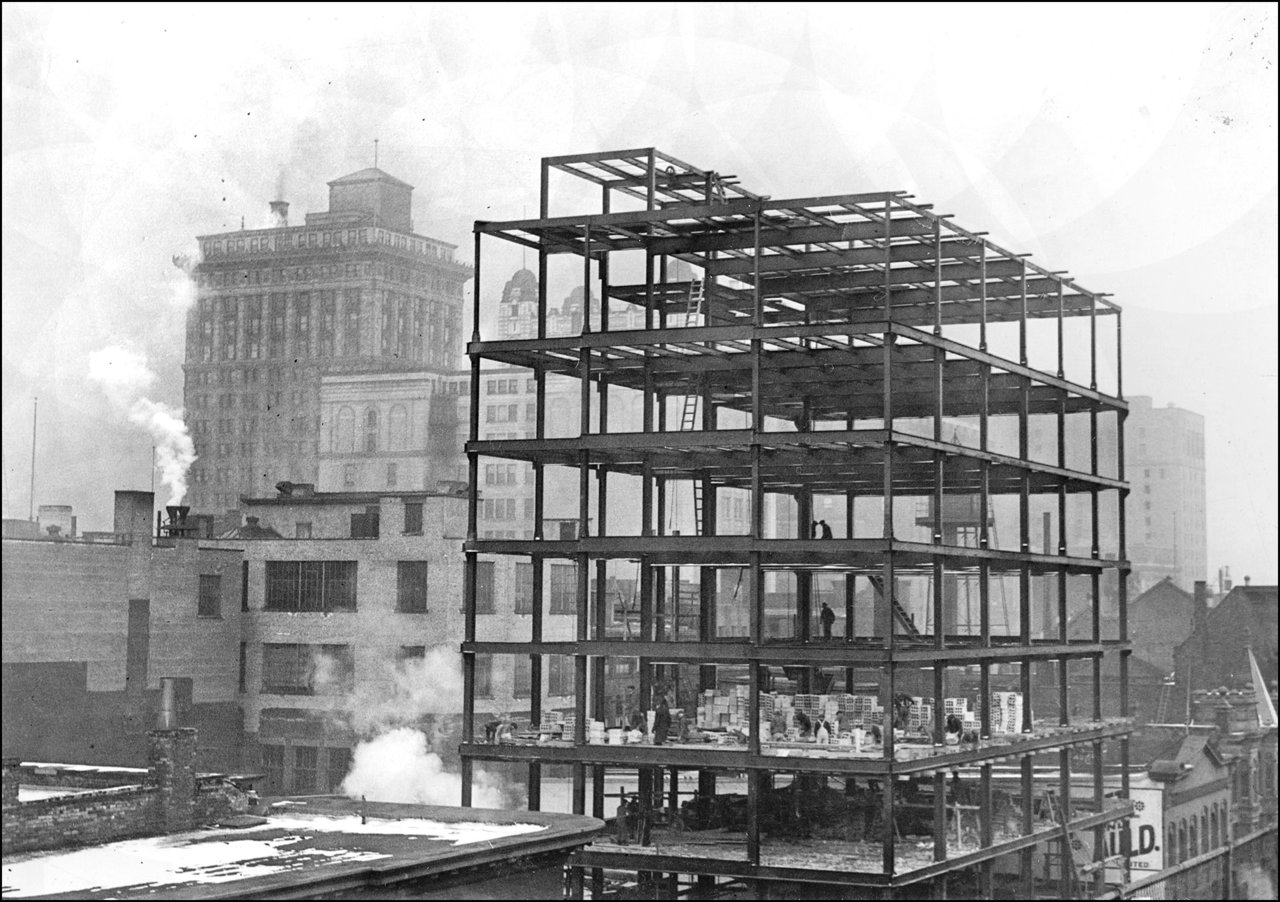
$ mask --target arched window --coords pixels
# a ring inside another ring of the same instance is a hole
[[[1185,819],[1179,821],[1178,834],[1178,861],[1183,862],[1187,860],[1188,854],[1188,844],[1187,827]]]
[[[1199,854],[1196,819],[1194,813],[1190,818],[1190,824],[1188,832],[1189,841],[1188,844],[1190,857],[1194,858]]]
[[[364,451],[367,453],[372,453],[377,451],[378,441],[378,414],[377,410],[373,408],[369,408],[365,415]]]
[[[1210,848],[1210,840],[1207,807],[1202,809],[1202,813],[1200,817],[1201,852],[1207,852]]]
[[[1219,832],[1219,825],[1218,810],[1216,802],[1210,814],[1210,827],[1212,847],[1216,848],[1221,844],[1221,840]]]
[[[407,436],[407,412],[405,406],[397,404],[390,409],[388,420],[389,433],[388,440],[388,450],[395,451],[403,450],[408,447]]]
[[[1169,867],[1178,863],[1177,852],[1177,833],[1175,825],[1170,824],[1168,831],[1168,837],[1166,845],[1168,863]]]
[[[355,451],[354,412],[350,407],[342,407],[337,415],[334,438],[334,450],[338,453],[351,453]]]

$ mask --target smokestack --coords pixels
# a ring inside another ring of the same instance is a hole
[[[276,227],[288,227],[288,210],[289,206],[288,202],[281,200],[269,201],[270,210]]]
[[[1251,581],[1251,577],[1247,574],[1244,578],[1244,583],[1247,588],[1250,585]]]
[[[157,719],[156,727],[163,730],[174,729],[177,725],[174,678],[161,678],[161,704]]]

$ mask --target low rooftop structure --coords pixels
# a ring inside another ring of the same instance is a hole
[[[573,815],[358,802],[345,799],[311,797],[273,806],[273,814],[241,828],[212,828],[51,853],[28,853],[4,858],[5,898],[74,894],[75,898],[253,899],[349,892],[365,886],[385,888],[410,882],[427,888],[466,869],[468,884],[509,876],[516,858],[530,867],[544,867],[561,860],[605,828],[601,820]]]

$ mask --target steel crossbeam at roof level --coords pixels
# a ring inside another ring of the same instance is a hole
[[[1054,731],[1042,736],[1020,736],[1010,743],[992,743],[905,760],[874,758],[800,756],[794,751],[788,756],[753,754],[741,747],[670,745],[657,746],[625,745],[530,746],[465,743],[459,747],[461,755],[475,760],[506,761],[536,760],[551,763],[579,763],[621,767],[662,766],[680,768],[711,768],[731,770],[757,770],[838,775],[875,776],[923,774],[1012,757],[1020,757],[1051,749],[1057,749],[1123,737],[1132,732],[1132,723],[1127,721],[1084,726],[1065,732]]]
[[[859,640],[855,642],[807,643],[774,639],[760,646],[738,639],[708,641],[646,641],[621,639],[527,642],[474,641],[461,644],[463,653],[522,655],[605,656],[620,658],[645,658],[657,663],[741,664],[750,660],[765,666],[803,665],[836,667],[869,666],[893,663],[914,668],[937,661],[955,665],[1003,661],[1085,659],[1130,648],[1130,643],[1114,641],[1081,641],[1064,643],[1052,640],[1034,640],[1030,646],[1019,645],[1016,637],[992,636],[992,645],[984,646],[977,636],[949,635],[944,649],[937,648],[931,634],[919,640],[897,635],[892,653],[884,647],[884,640]]]
[[[550,157],[544,160],[548,167],[592,182],[603,187],[647,201],[652,188],[655,201],[663,203],[695,203],[713,196],[759,199],[758,195],[741,188],[735,177],[697,168],[655,148],[639,148],[628,150]]]
[[[1060,287],[1066,294],[1087,296],[1105,312],[1118,309],[1104,297],[1029,261],[909,201],[899,191],[868,194],[774,200],[765,198],[737,199],[711,204],[683,203],[657,210],[504,222],[476,222],[475,230],[555,253],[602,255],[615,251],[643,249],[650,253],[670,254],[704,268],[709,275],[728,275],[750,286],[758,276],[766,292],[802,296],[810,293],[899,284],[1017,280],[1024,274],[1049,284],[1045,293],[1056,297]],[[1031,315],[1057,315],[1056,302],[1051,308]]]
[[[962,570],[986,563],[993,572],[1016,572],[1026,565],[1032,574],[1058,573],[1085,574],[1110,569],[1128,569],[1128,562],[1114,559],[1079,557],[886,539],[753,539],[747,536],[621,536],[587,537],[574,541],[523,539],[470,539],[463,545],[466,552],[523,555],[570,559],[583,554],[595,560],[619,559],[632,560],[642,556],[657,565],[702,565],[749,566],[751,554],[759,554],[764,569],[853,571],[875,573],[887,554],[893,553],[895,571],[903,572],[941,562],[950,570]]]
[[[595,434],[568,438],[483,440],[467,443],[466,450],[482,456],[571,467],[581,465],[581,451],[589,452],[589,467],[640,476],[647,465],[654,476],[670,479],[709,479],[713,486],[751,488],[755,447],[761,449],[760,480],[765,491],[790,491],[804,486],[818,492],[831,491],[848,492],[858,497],[879,496],[883,493],[884,442],[893,443],[892,485],[895,495],[932,495],[936,482],[934,451],[941,451],[944,455],[943,494],[976,494],[982,490],[983,462],[988,463],[989,493],[1012,494],[1021,491],[1021,475],[1028,474],[1030,493],[1056,492],[1060,486],[1070,493],[1126,488],[1121,480],[925,438],[900,431],[868,430],[754,434],[748,430]]]

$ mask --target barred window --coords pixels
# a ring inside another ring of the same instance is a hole
[[[263,745],[261,749],[261,764],[265,777],[263,792],[270,794],[278,794],[285,791],[283,783],[284,775],[284,758],[285,746]]]
[[[397,565],[397,611],[404,613],[427,613],[428,574],[428,561],[399,561]]]
[[[351,646],[331,644],[318,645],[265,643],[263,647],[263,692],[273,694],[306,695],[333,695],[348,692],[354,685],[354,657]]]
[[[477,654],[475,664],[475,698],[493,698],[492,679],[492,656],[485,654]]]
[[[294,752],[293,793],[312,794],[317,790],[316,784],[318,755],[318,748],[310,746],[295,746]]]
[[[266,561],[266,611],[313,612],[355,611],[357,607],[356,587],[357,565],[356,561]]]
[[[533,564],[528,562],[516,563],[516,584],[514,600],[514,609],[516,614],[531,614],[533,609]]]
[[[550,564],[549,569],[549,611],[553,614],[577,614],[577,588],[576,565],[570,564]]]

